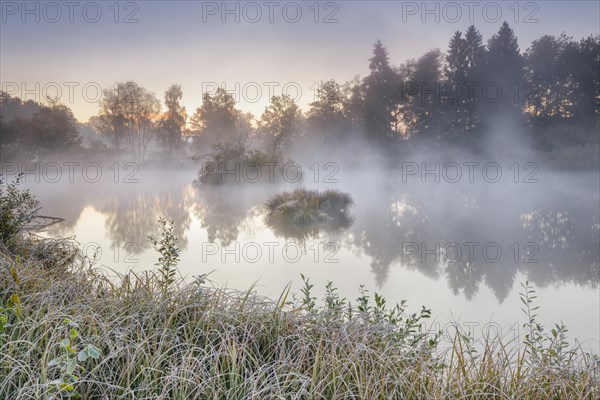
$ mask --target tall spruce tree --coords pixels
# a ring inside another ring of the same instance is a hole
[[[493,82],[498,84],[502,92],[497,105],[507,110],[520,110],[524,98],[523,93],[523,61],[514,31],[510,28],[507,22],[503,22],[497,34],[493,35],[488,42],[488,51],[486,59],[486,77]]]
[[[395,74],[389,63],[389,58],[387,50],[379,39],[374,46],[373,57],[369,59],[370,75],[365,78],[363,83],[364,87],[365,99],[364,109],[365,113],[365,126],[368,136],[378,142],[390,137],[393,135],[392,127],[393,123],[392,118],[392,112],[395,100],[394,91],[397,79]]]
[[[481,95],[481,88],[483,84],[483,71],[486,53],[486,49],[483,43],[482,34],[472,25],[467,28],[465,36],[467,67],[466,81],[462,89],[462,97],[465,101],[466,114],[465,127],[467,133],[477,131],[480,125],[481,113],[481,109],[480,105],[482,100]]]
[[[464,133],[466,130],[466,119],[467,115],[466,102],[463,91],[468,78],[467,44],[460,31],[456,31],[449,43],[449,48],[445,58],[446,62],[444,69],[444,74],[446,79],[444,104],[446,111],[446,118],[450,126],[451,131],[458,133]]]

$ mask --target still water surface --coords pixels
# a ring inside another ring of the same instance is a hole
[[[458,321],[478,339],[485,334],[513,337],[520,332],[524,317],[519,299],[520,284],[529,280],[537,290],[541,321],[547,325],[562,321],[569,327],[570,336],[581,340],[585,348],[598,352],[600,331],[599,252],[600,222],[598,173],[547,173],[538,175],[539,182],[526,184],[509,178],[493,183],[479,180],[454,183],[402,179],[400,173],[382,176],[375,171],[357,170],[337,175],[335,183],[318,183],[311,177],[298,184],[285,183],[265,185],[248,183],[226,188],[192,186],[196,171],[155,169],[138,174],[136,183],[115,182],[111,175],[93,184],[77,178],[74,182],[25,182],[44,205],[41,214],[62,217],[65,221],[48,229],[46,235],[75,236],[90,256],[99,248],[97,265],[107,270],[123,271],[152,268],[157,258],[146,236],[157,232],[157,218],[163,216],[174,220],[181,250],[180,272],[189,278],[211,272],[209,278],[217,284],[244,290],[256,283],[258,293],[276,297],[289,281],[297,294],[301,286],[300,273],[307,275],[319,290],[332,280],[344,298],[356,299],[360,284],[372,292],[382,293],[391,304],[406,299],[411,310],[418,311],[422,305],[431,308],[436,319],[431,324],[433,329],[445,327],[448,321]],[[272,229],[265,224],[264,202],[273,195],[297,187],[340,190],[353,196],[354,206],[349,210],[354,219],[348,228],[297,238]]]

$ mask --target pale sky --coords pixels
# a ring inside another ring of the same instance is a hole
[[[3,90],[24,99],[42,100],[45,94],[55,97],[60,89],[60,101],[70,107],[78,119],[85,121],[98,111],[98,88],[110,87],[114,82],[132,80],[152,91],[162,100],[165,90],[173,83],[182,85],[184,105],[190,115],[201,103],[202,92],[223,84],[239,101],[238,107],[259,116],[269,101],[269,95],[291,94],[304,109],[314,98],[315,83],[333,78],[341,83],[356,76],[368,74],[368,62],[374,41],[380,38],[389,51],[391,61],[395,66],[435,48],[446,49],[454,30],[464,31],[472,22],[482,32],[485,43],[505,19],[515,31],[523,52],[533,40],[545,34],[560,35],[563,31],[576,39],[600,32],[600,6],[598,1],[481,2],[471,1],[444,2],[358,1],[323,2],[305,1],[208,2],[196,1],[121,1],[116,8],[114,1],[30,2],[1,0],[0,77]]]

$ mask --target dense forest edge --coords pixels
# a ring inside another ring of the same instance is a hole
[[[514,31],[505,22],[486,44],[474,25],[464,33],[457,31],[450,40],[446,51],[432,50],[415,60],[409,60],[396,66],[391,63],[389,53],[380,40],[375,43],[369,62],[369,75],[342,83],[330,80],[320,82],[308,110],[302,110],[288,94],[274,96],[259,118],[238,109],[233,95],[223,88],[204,93],[201,105],[190,116],[181,104],[182,88],[174,83],[164,94],[164,108],[156,95],[133,81],[120,82],[103,91],[98,113],[86,122],[77,121],[69,107],[50,98],[44,103],[21,99],[6,92],[0,93],[0,160],[38,161],[64,159],[126,159],[141,163],[166,162],[186,164],[207,154],[214,145],[243,136],[252,138],[254,147],[273,153],[314,153],[332,157],[339,153],[347,154],[358,148],[378,151],[393,163],[425,149],[452,153],[465,152],[492,157],[497,154],[533,158],[549,168],[598,169],[600,151],[599,116],[600,94],[600,35],[575,40],[565,34],[559,36],[545,35],[536,40],[524,51],[520,50]]]

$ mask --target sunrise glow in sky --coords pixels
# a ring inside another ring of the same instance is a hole
[[[73,110],[77,118],[84,121],[98,112],[99,89],[112,86],[115,82],[133,80],[157,94],[162,99],[165,90],[173,83],[182,85],[184,104],[190,114],[201,104],[202,93],[223,85],[237,98],[239,108],[259,116],[272,95],[288,93],[304,108],[313,100],[317,82],[333,78],[340,82],[368,74],[368,62],[374,41],[380,38],[389,51],[391,62],[396,65],[436,48],[445,51],[452,33],[474,23],[487,41],[505,19],[515,31],[522,52],[543,32],[555,35],[565,32],[576,39],[599,32],[600,8],[598,1],[482,2],[394,2],[390,1],[298,2],[203,2],[199,1],[71,2],[25,2],[1,1],[0,74],[3,90],[23,99],[42,100],[45,95],[56,96]]]

